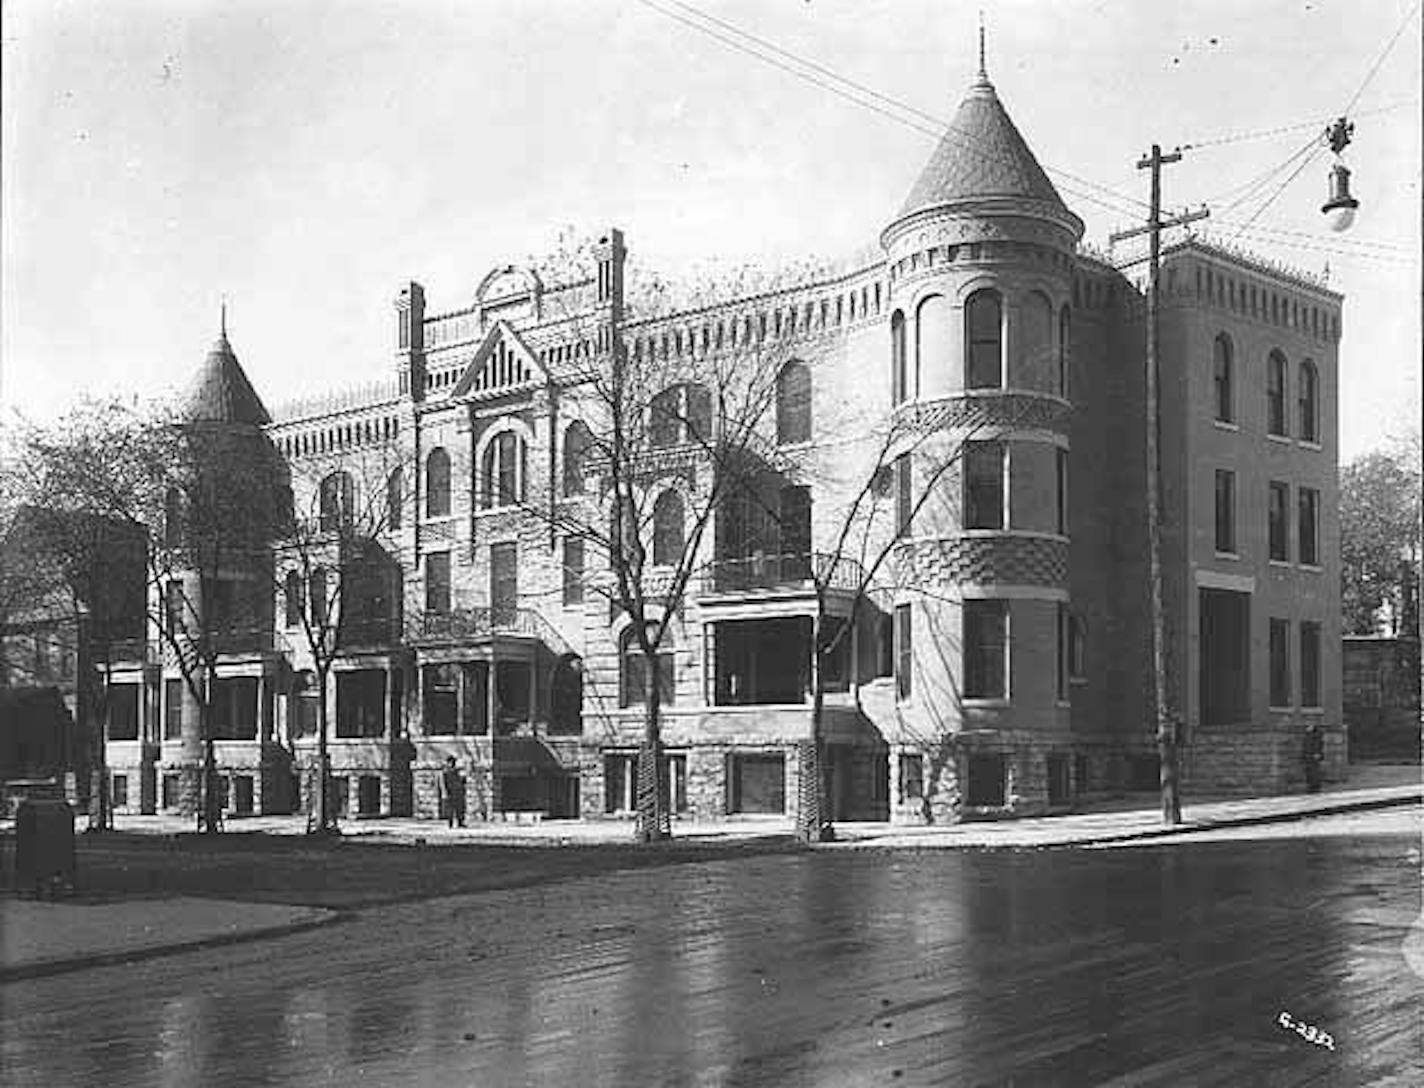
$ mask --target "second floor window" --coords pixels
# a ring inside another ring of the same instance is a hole
[[[684,549],[684,505],[680,494],[672,489],[659,495],[654,504],[653,515],[653,564],[658,565],[675,565],[681,560]]]
[[[1002,442],[966,442],[964,449],[964,529],[1002,529],[1004,525],[1004,502],[1005,448]]]
[[[1269,484],[1268,503],[1268,535],[1269,559],[1277,561],[1289,561],[1288,520],[1287,516],[1289,488],[1287,484],[1273,481]]]
[[[451,511],[451,480],[449,455],[443,448],[436,448],[428,455],[426,463],[426,513],[428,517],[440,517],[449,515]]]
[[[425,611],[433,613],[448,613],[451,605],[450,552],[429,553],[425,558]]]
[[[1298,559],[1301,564],[1313,566],[1319,564],[1319,522],[1320,494],[1317,489],[1302,487],[1298,490]]]
[[[579,421],[575,421],[565,430],[563,464],[563,495],[567,497],[585,494],[586,484],[585,478],[587,461],[592,442],[591,433],[586,425]]]
[[[1233,556],[1236,552],[1235,505],[1235,473],[1228,470],[1217,470],[1215,476],[1215,551]]]
[[[505,431],[494,437],[485,448],[482,470],[482,504],[485,510],[514,505],[524,501],[527,460],[526,447],[519,435],[512,431]]]
[[[782,445],[808,442],[811,438],[812,427],[811,400],[811,376],[808,367],[800,361],[794,360],[785,365],[778,374],[776,389],[776,419],[778,444]]]
[[[656,395],[651,402],[649,439],[652,448],[665,448],[677,445],[705,442],[711,438],[711,398],[707,389],[700,385],[688,383],[672,386]]]

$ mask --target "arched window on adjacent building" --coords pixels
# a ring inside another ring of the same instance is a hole
[[[670,386],[655,396],[651,404],[650,435],[651,444],[655,449],[708,440],[711,436],[711,397],[706,387],[693,383]]]
[[[1267,434],[1279,436],[1287,436],[1286,401],[1287,364],[1285,357],[1279,350],[1273,350],[1268,357],[1267,370]]]
[[[1213,349],[1213,383],[1215,420],[1223,422],[1234,422],[1234,352],[1231,340],[1224,332],[1215,338]]]
[[[442,448],[435,448],[426,458],[426,517],[438,517],[450,515],[451,510],[451,479],[449,454]]]
[[[678,563],[682,556],[685,544],[684,531],[684,505],[680,494],[674,490],[668,490],[660,494],[654,504],[653,517],[653,564],[658,565],[672,565]]]
[[[971,295],[966,305],[966,351],[967,363],[966,386],[971,389],[1003,388],[1002,323],[1002,305],[999,295],[991,290],[980,290]]]
[[[398,467],[391,472],[387,482],[387,528],[394,531],[401,529],[403,520],[404,487],[403,470]]]
[[[585,475],[587,459],[592,443],[591,433],[586,425],[580,421],[574,421],[565,431],[563,455],[563,496],[581,495],[585,493]]]
[[[892,380],[892,403],[898,405],[908,399],[907,378],[908,380],[905,322],[903,311],[896,309],[891,318],[891,358]]]
[[[481,478],[483,508],[490,509],[514,505],[524,501],[527,463],[527,451],[524,443],[518,434],[512,431],[504,431],[493,438],[485,448]]]
[[[1318,370],[1312,360],[1306,359],[1300,365],[1298,388],[1299,410],[1299,436],[1303,441],[1319,442]]]
[[[914,379],[914,392],[919,396],[927,388],[944,388],[951,367],[949,305],[943,295],[929,295],[920,302],[916,311],[916,361]]]
[[[1065,304],[1060,310],[1058,326],[1057,363],[1057,378],[1058,394],[1066,400],[1070,394],[1070,354],[1071,332],[1071,315],[1069,306]]]
[[[319,505],[320,525],[321,531],[331,531],[349,525],[354,510],[354,488],[351,476],[346,471],[338,471],[330,474],[321,481],[319,492]]]
[[[286,575],[284,582],[285,627],[290,628],[299,627],[302,623],[305,603],[304,583],[300,573],[294,570]]]
[[[776,392],[777,434],[778,445],[808,442],[811,437],[811,378],[809,368],[800,360],[791,360],[778,373]]]

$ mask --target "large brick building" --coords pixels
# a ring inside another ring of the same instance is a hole
[[[598,502],[597,480],[580,455],[603,421],[580,395],[620,350],[635,359],[731,359],[776,370],[776,417],[767,421],[767,446],[812,457],[821,471],[783,483],[773,528],[757,540],[732,505],[718,511],[670,641],[664,727],[673,809],[689,819],[790,811],[798,792],[797,743],[809,736],[810,619],[817,609],[805,566],[827,551],[875,435],[903,423],[923,440],[885,469],[887,492],[909,497],[893,549],[826,684],[825,768],[834,819],[941,820],[1066,809],[1080,794],[1156,783],[1146,575],[1143,298],[1137,274],[1081,247],[1082,223],[1061,200],[982,72],[904,204],[887,221],[876,258],[837,272],[684,310],[647,312],[624,298],[625,238],[611,230],[580,266],[495,269],[457,311],[427,314],[423,287],[411,282],[396,297],[393,371],[385,380],[268,416],[224,338],[204,365],[193,400],[210,423],[271,444],[302,509],[384,508],[360,561],[333,555],[333,566],[366,585],[332,669],[332,763],[348,813],[435,815],[439,767],[452,755],[467,777],[470,815],[616,816],[630,811],[642,716],[625,618],[595,591],[600,565],[536,503]],[[1305,723],[1324,728],[1328,775],[1342,773],[1335,434],[1341,297],[1310,278],[1192,238],[1166,248],[1161,279],[1163,555],[1173,710],[1181,720],[1187,792],[1272,792],[1296,786]],[[280,811],[296,803],[294,773],[312,760],[313,662],[300,637],[304,579],[289,545],[275,540],[269,577],[247,579],[265,627],[218,665],[224,725],[217,752],[231,809]],[[160,784],[127,797],[176,809],[200,748],[194,707],[160,664],[126,678],[147,687],[141,740],[111,744],[110,767]],[[677,472],[649,487],[661,523],[684,516]],[[829,614],[849,617],[859,584],[830,586]],[[692,415],[702,394],[690,384],[673,393]]]

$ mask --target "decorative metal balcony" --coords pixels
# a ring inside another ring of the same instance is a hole
[[[796,589],[814,590],[815,580],[823,581],[832,589],[852,592],[863,587],[864,573],[862,566],[854,560],[826,553],[802,552],[776,555],[758,555],[746,558],[715,560],[703,572],[702,589],[703,594],[719,594]]]
[[[444,612],[424,612],[419,615],[417,626],[417,637],[423,640],[449,641],[486,639],[498,634],[531,636],[539,634],[538,617],[530,610],[511,607],[472,607],[455,609]]]

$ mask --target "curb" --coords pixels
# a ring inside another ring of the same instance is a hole
[[[274,926],[234,933],[227,933],[168,944],[118,951],[94,953],[70,958],[45,960],[13,967],[0,967],[0,984],[51,976],[89,968],[122,965],[178,954],[262,940],[279,938],[350,920],[355,914],[350,911],[328,911],[325,916]]]

